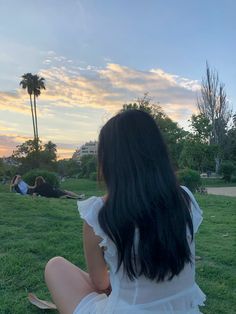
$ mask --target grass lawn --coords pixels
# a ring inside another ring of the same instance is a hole
[[[39,298],[48,299],[50,298],[44,283],[43,272],[47,260],[54,256],[61,255],[68,259],[80,267],[85,268],[82,245],[82,223],[77,212],[75,200],[36,198],[9,193],[7,187],[1,186],[0,191],[0,237],[1,241],[0,250],[0,313],[9,314],[46,313],[46,311],[40,310],[27,302],[27,292],[35,292]],[[202,308],[202,313],[215,314],[235,314],[236,304],[235,236],[235,220],[236,198],[210,195],[200,195],[196,197],[204,211],[204,220],[196,239],[197,254],[203,258],[197,262],[197,281],[207,296],[206,308]],[[84,193],[88,196],[102,194],[102,188],[98,189],[95,182],[84,180],[69,180],[63,183],[62,188]],[[52,314],[57,312],[51,310]]]
[[[236,186],[236,182],[234,179],[234,182],[226,182],[222,179],[214,178],[202,178],[201,181],[202,181],[202,185],[205,187],[232,187]]]

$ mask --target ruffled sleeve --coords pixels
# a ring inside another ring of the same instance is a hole
[[[103,246],[104,242],[105,238],[104,240],[105,235],[98,222],[98,214],[103,205],[103,201],[101,197],[97,197],[93,196],[86,200],[77,202],[78,208],[80,215],[81,218],[87,222],[93,229],[96,235],[102,238],[102,242],[100,242],[99,246]]]
[[[191,201],[191,207],[192,217],[194,233],[195,233],[199,230],[198,229],[202,222],[203,218],[202,216],[203,212],[199,206],[191,191],[186,187],[185,186],[181,186],[181,188],[185,190],[189,196]]]
[[[78,208],[81,218],[87,222],[92,228],[97,221],[98,213],[101,208],[103,204],[103,203],[102,199],[98,197],[93,196],[85,200],[77,202]]]
[[[81,218],[87,222],[93,229],[95,234],[101,238],[102,239],[100,243],[99,244],[100,247],[104,247],[106,248],[105,255],[110,255],[114,256],[116,252],[115,248],[113,243],[105,233],[100,226],[98,220],[98,214],[104,203],[101,197],[92,196],[86,200],[77,202],[78,208],[80,215]]]

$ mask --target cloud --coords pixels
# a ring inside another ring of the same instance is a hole
[[[68,65],[68,59],[62,56],[56,56],[51,53],[45,61],[50,67],[41,70],[40,75],[44,77],[46,81],[46,91],[42,91],[39,102],[38,111],[41,116],[50,114],[55,115],[58,107],[67,108],[79,108],[83,107],[100,108],[113,112],[119,110],[124,103],[133,101],[147,92],[163,107],[163,109],[169,111],[169,106],[173,110],[181,108],[187,108],[194,112],[195,105],[196,93],[199,89],[199,85],[197,81],[184,78],[173,74],[167,73],[160,69],[151,69],[148,71],[142,71],[113,63],[108,63],[105,68],[98,68],[94,66],[90,66],[80,67],[72,65]],[[0,109],[5,110],[18,112],[24,114],[30,114],[29,102],[27,93],[19,89],[14,92],[0,92]],[[60,66],[54,65],[55,61],[59,62]],[[65,62],[68,66],[63,66]]]
[[[0,135],[0,156],[10,156],[16,148],[16,146],[21,144],[25,141],[30,139],[27,137],[21,136],[17,134],[9,134],[5,135]],[[76,141],[71,143],[61,142],[57,142],[57,149],[58,157],[59,159],[71,157],[74,152],[75,152],[76,148],[84,143],[85,142],[76,142]],[[47,143],[47,140],[51,140],[51,138],[49,139],[43,139],[43,143]]]
[[[51,102],[57,107],[71,108],[82,107],[103,108],[112,112],[119,110],[124,103],[133,101],[147,92],[167,111],[170,105],[177,110],[181,106],[183,108],[190,108],[193,112],[195,108],[196,93],[199,89],[199,85],[196,80],[192,80],[167,73],[159,69],[152,69],[149,71],[142,71],[119,65],[120,64],[109,63],[105,68],[101,69],[92,66],[80,67],[53,67],[42,70],[40,74],[46,79],[47,85],[47,91],[43,93],[41,98],[45,101]]]
[[[57,155],[58,160],[63,159],[71,158],[74,152],[75,152],[75,148],[71,149],[65,148],[58,148]]]
[[[49,139],[64,143],[68,142],[74,145],[79,142],[95,139],[101,125],[112,115],[120,109],[124,103],[132,102],[141,97],[148,91],[154,102],[158,103],[173,120],[181,123],[188,120],[192,113],[196,111],[196,94],[200,87],[198,81],[182,77],[175,74],[168,73],[158,68],[144,71],[113,63],[108,63],[103,68],[76,62],[63,56],[57,56],[53,50],[44,54],[43,68],[38,74],[46,79],[46,88],[39,97],[37,106],[40,129],[40,134],[45,141]],[[10,112],[18,121],[26,121],[24,116],[31,116],[28,92],[19,88],[14,91],[0,91],[0,111],[5,116],[10,117]],[[3,134],[18,132],[20,125],[8,125],[9,118],[3,119],[0,130]],[[19,142],[11,137],[4,145],[11,148]],[[61,146],[61,153],[64,157],[72,149]],[[23,136],[28,135],[22,131]],[[26,132],[31,132],[31,127]],[[29,139],[33,134],[29,133]]]
[[[45,65],[51,64],[52,61],[49,59],[47,59],[43,61],[43,64],[47,64]]]
[[[27,140],[28,138],[21,136],[17,134],[13,134],[8,135],[8,134],[6,135],[0,135],[0,156],[8,156],[12,154],[13,150],[15,150],[17,145],[18,145]]]
[[[5,91],[7,92],[1,91],[0,92],[0,110],[4,110],[8,111],[15,112],[28,115],[29,113],[30,115],[29,109],[26,103],[26,98],[19,90],[13,92]]]

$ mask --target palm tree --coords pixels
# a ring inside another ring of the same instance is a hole
[[[34,102],[34,106],[35,124],[36,136],[37,142],[39,138],[38,135],[38,129],[37,116],[36,99],[41,93],[41,89],[46,89],[45,86],[45,80],[42,76],[41,78],[36,74],[37,75],[33,75],[33,88]]]
[[[45,79],[41,77],[41,78],[37,75],[38,74],[34,75],[31,73],[27,73],[22,76],[22,80],[20,83],[23,89],[27,89],[28,93],[30,97],[30,101],[32,117],[34,135],[34,139],[36,148],[37,151],[39,146],[38,144],[39,142],[38,130],[37,113],[36,103],[36,99],[41,93],[41,89],[45,89],[45,82],[44,84]],[[34,97],[34,101],[32,101],[32,94]]]
[[[27,89],[27,91],[30,97],[31,112],[32,116],[33,128],[34,136],[34,140],[36,140],[36,136],[35,121],[33,106],[32,100],[33,88],[33,75],[30,73],[24,73],[26,74],[22,75],[22,81],[20,83],[23,89]]]

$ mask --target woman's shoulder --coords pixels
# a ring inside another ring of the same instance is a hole
[[[104,204],[103,199],[103,197],[96,196],[92,196],[84,200],[79,200],[77,201],[78,209],[82,208],[83,209],[90,208],[91,206],[95,206],[95,204],[97,208],[99,204],[100,205],[102,206]]]
[[[104,232],[101,227],[98,220],[98,215],[101,208],[103,207],[104,203],[104,198],[102,197],[93,196],[85,200],[77,202],[78,208],[80,215],[81,218],[86,221],[86,223],[90,225],[93,229],[95,234],[101,238],[102,240],[99,244],[100,247],[107,247],[106,254],[114,255],[115,253],[114,245],[108,237]]]
[[[91,222],[97,219],[98,213],[104,204],[103,199],[102,197],[93,196],[85,200],[79,201],[77,201],[77,204],[78,208],[81,218],[85,220],[90,224],[89,222]]]

